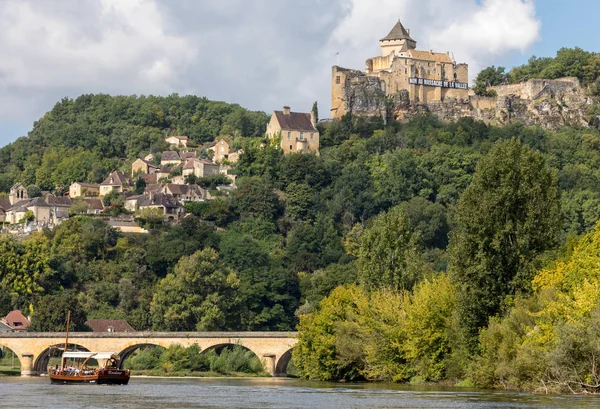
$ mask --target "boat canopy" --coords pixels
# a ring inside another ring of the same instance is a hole
[[[62,358],[86,359],[88,358],[99,359],[111,359],[120,360],[119,355],[115,352],[80,352],[71,351],[62,353]]]

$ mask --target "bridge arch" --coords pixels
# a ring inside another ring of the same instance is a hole
[[[38,374],[46,374],[49,362],[52,357],[60,357],[64,348],[64,343],[56,344],[50,345],[39,353],[35,359],[33,365],[33,371]],[[91,350],[80,344],[68,343],[68,351],[83,351],[87,352]]]
[[[15,368],[21,368],[21,361],[19,353],[15,351],[10,347],[0,343],[0,360],[6,363],[10,360],[11,364],[15,366]]]
[[[275,376],[279,376],[283,377],[287,376],[287,369],[290,362],[292,358],[292,354],[293,348],[290,348],[284,353],[280,356],[275,365],[274,377]]]
[[[138,343],[129,346],[124,349],[118,353],[121,359],[120,362],[120,368],[123,369],[125,361],[135,352],[140,349],[150,347],[156,347],[165,348],[169,347],[164,345],[158,342],[154,343],[146,342],[144,343]]]

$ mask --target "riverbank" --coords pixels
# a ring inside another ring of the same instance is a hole
[[[0,364],[0,377],[5,376],[20,376],[21,372],[20,368],[16,368],[9,366],[1,366]]]
[[[157,368],[156,370],[132,370],[132,377],[164,378],[188,377],[193,378],[267,378],[272,376],[265,372],[255,373],[233,372],[222,373],[209,371],[205,372],[191,371],[180,371],[166,372]]]

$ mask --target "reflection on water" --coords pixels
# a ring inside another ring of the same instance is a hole
[[[164,379],[132,378],[130,386],[115,386],[77,385],[72,386],[50,385],[48,378],[0,378],[0,408],[57,408],[64,409],[87,408],[165,409],[196,408],[395,408],[524,408],[528,409],[557,408],[600,408],[600,397],[551,396],[501,392],[432,387],[411,387],[389,384],[338,384],[311,382],[289,379],[192,379],[188,378]]]

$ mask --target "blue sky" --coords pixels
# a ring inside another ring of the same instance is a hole
[[[203,1],[199,0],[0,0],[0,100],[0,147],[27,133],[38,119],[63,97],[75,97],[84,93],[135,94],[197,94],[213,99],[239,103],[246,108],[271,111],[287,104],[298,110],[308,110],[315,99],[325,113],[329,105],[330,67],[336,62],[334,54],[339,51],[341,65],[362,70],[365,59],[379,54],[377,39],[386,35],[398,18],[409,28],[418,48],[453,52],[459,62],[468,62],[472,79],[478,70],[489,65],[510,67],[525,63],[530,56],[554,56],[559,47],[578,47],[600,53],[600,0],[306,0],[302,1],[240,0]]]
[[[541,38],[530,47],[524,55],[520,53],[511,53],[504,58],[500,59],[496,65],[502,65],[509,67],[520,65],[527,62],[528,58],[533,55],[537,57],[554,57],[557,50],[563,47],[579,47],[588,51],[600,52],[600,1],[596,0],[537,0],[535,3],[537,16],[541,22]]]

